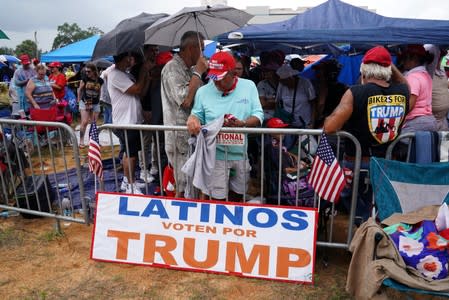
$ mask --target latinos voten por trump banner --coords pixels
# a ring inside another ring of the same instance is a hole
[[[189,200],[158,197],[126,195],[107,193],[97,193],[97,210],[90,258],[103,261],[146,265],[185,270],[229,274],[247,277],[309,283],[313,283],[315,257],[317,209],[275,206],[260,206],[239,203]]]

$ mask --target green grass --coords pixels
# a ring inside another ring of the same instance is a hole
[[[6,247],[5,248],[23,245],[23,235],[19,232],[15,230],[12,228],[7,228],[3,229],[4,228],[0,229],[0,248]]]
[[[63,236],[64,238],[64,233],[56,231],[57,230],[51,230],[53,231],[49,231],[45,232],[38,236],[38,240],[44,242],[49,242],[57,240],[62,238]]]

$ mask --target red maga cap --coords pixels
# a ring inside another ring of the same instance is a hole
[[[209,71],[207,77],[215,81],[222,80],[226,74],[230,71],[234,69],[236,64],[233,56],[227,52],[222,51],[217,53],[213,54],[209,61]]]
[[[392,62],[391,56],[387,49],[382,46],[377,46],[367,51],[362,61],[364,64],[368,64],[373,63],[386,67],[390,66]]]
[[[269,119],[267,122],[267,127],[270,128],[284,128],[289,126],[290,125],[285,123],[279,118],[274,118],[276,117]]]

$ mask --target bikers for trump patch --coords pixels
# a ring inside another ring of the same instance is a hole
[[[398,129],[405,117],[406,109],[406,97],[402,95],[376,95],[368,98],[368,104],[367,108],[369,129],[373,137],[381,144],[394,140],[398,134]]]

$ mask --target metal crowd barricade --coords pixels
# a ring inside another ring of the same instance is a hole
[[[356,154],[354,165],[352,185],[351,206],[348,216],[343,220],[344,226],[343,230],[346,232],[345,240],[334,241],[334,233],[336,229],[340,232],[342,228],[337,229],[334,223],[336,211],[334,204],[330,205],[330,211],[327,213],[331,223],[325,225],[328,233],[316,243],[320,246],[347,249],[351,241],[353,234],[353,225],[355,216],[357,195],[359,180],[361,153],[360,145],[356,138],[347,132],[341,131],[335,135],[338,140],[336,157],[342,158],[342,140],[355,144]],[[223,128],[219,133],[241,133],[247,135],[254,135],[258,136],[259,153],[260,153],[259,162],[260,162],[258,175],[259,187],[258,195],[262,202],[265,197],[265,188],[264,164],[266,163],[264,146],[266,142],[266,138],[273,134],[292,135],[297,135],[299,139],[303,136],[314,136],[318,138],[322,132],[321,130],[304,129],[285,129],[257,128]],[[116,158],[119,157],[119,152],[129,154],[129,144],[125,134],[125,148],[117,151],[119,145],[113,145],[113,131],[122,129],[125,133],[130,130],[138,130],[141,138],[141,149],[148,152],[151,147],[143,142],[143,138],[149,131],[162,133],[166,131],[178,132],[186,132],[186,126],[140,125],[128,125],[124,126],[111,124],[106,124],[99,127],[100,131],[105,130],[109,130],[109,144]],[[164,149],[161,145],[161,136],[158,134],[153,135],[156,151],[153,161],[157,162],[158,175],[159,185],[162,181],[162,176],[164,165],[160,164]],[[106,190],[110,192],[116,191],[119,192],[122,176],[118,160],[113,159],[115,189]],[[164,195],[163,188],[152,193],[150,188],[151,184],[147,184],[142,190],[145,194]],[[281,168],[279,168],[278,179],[278,206],[281,202],[280,185],[282,184],[281,179]],[[321,202],[315,194],[314,207],[320,208],[319,206]],[[249,202],[248,193],[243,194],[243,202]],[[300,158],[304,149],[299,146],[297,156]],[[296,179],[300,179],[300,167],[298,163]],[[149,167],[149,163],[144,160],[143,165],[145,170]],[[243,159],[247,159],[248,155],[245,150]],[[296,194],[296,205],[298,202],[298,188]],[[279,151],[279,160],[281,160],[281,154]],[[282,141],[279,148],[282,149]],[[225,157],[227,157],[227,153],[225,149]],[[230,201],[227,197],[225,201]],[[178,166],[172,166],[176,169]]]
[[[415,132],[408,132],[410,133],[406,133],[402,134],[391,143],[387,149],[386,155],[385,159],[391,160],[393,156],[393,152],[395,148],[396,147],[401,146],[401,143],[405,142],[405,144],[402,144],[402,146],[405,150],[405,146],[407,148],[406,153],[405,161],[408,162],[410,161],[411,147],[412,146],[411,142],[415,137]]]
[[[60,228],[60,220],[71,222],[90,224],[88,200],[85,196],[80,159],[77,138],[72,128],[65,123],[23,120],[2,119],[0,121],[1,138],[0,143],[0,159],[2,166],[0,173],[0,209],[19,212],[25,218],[42,217],[55,218],[58,231]]]

